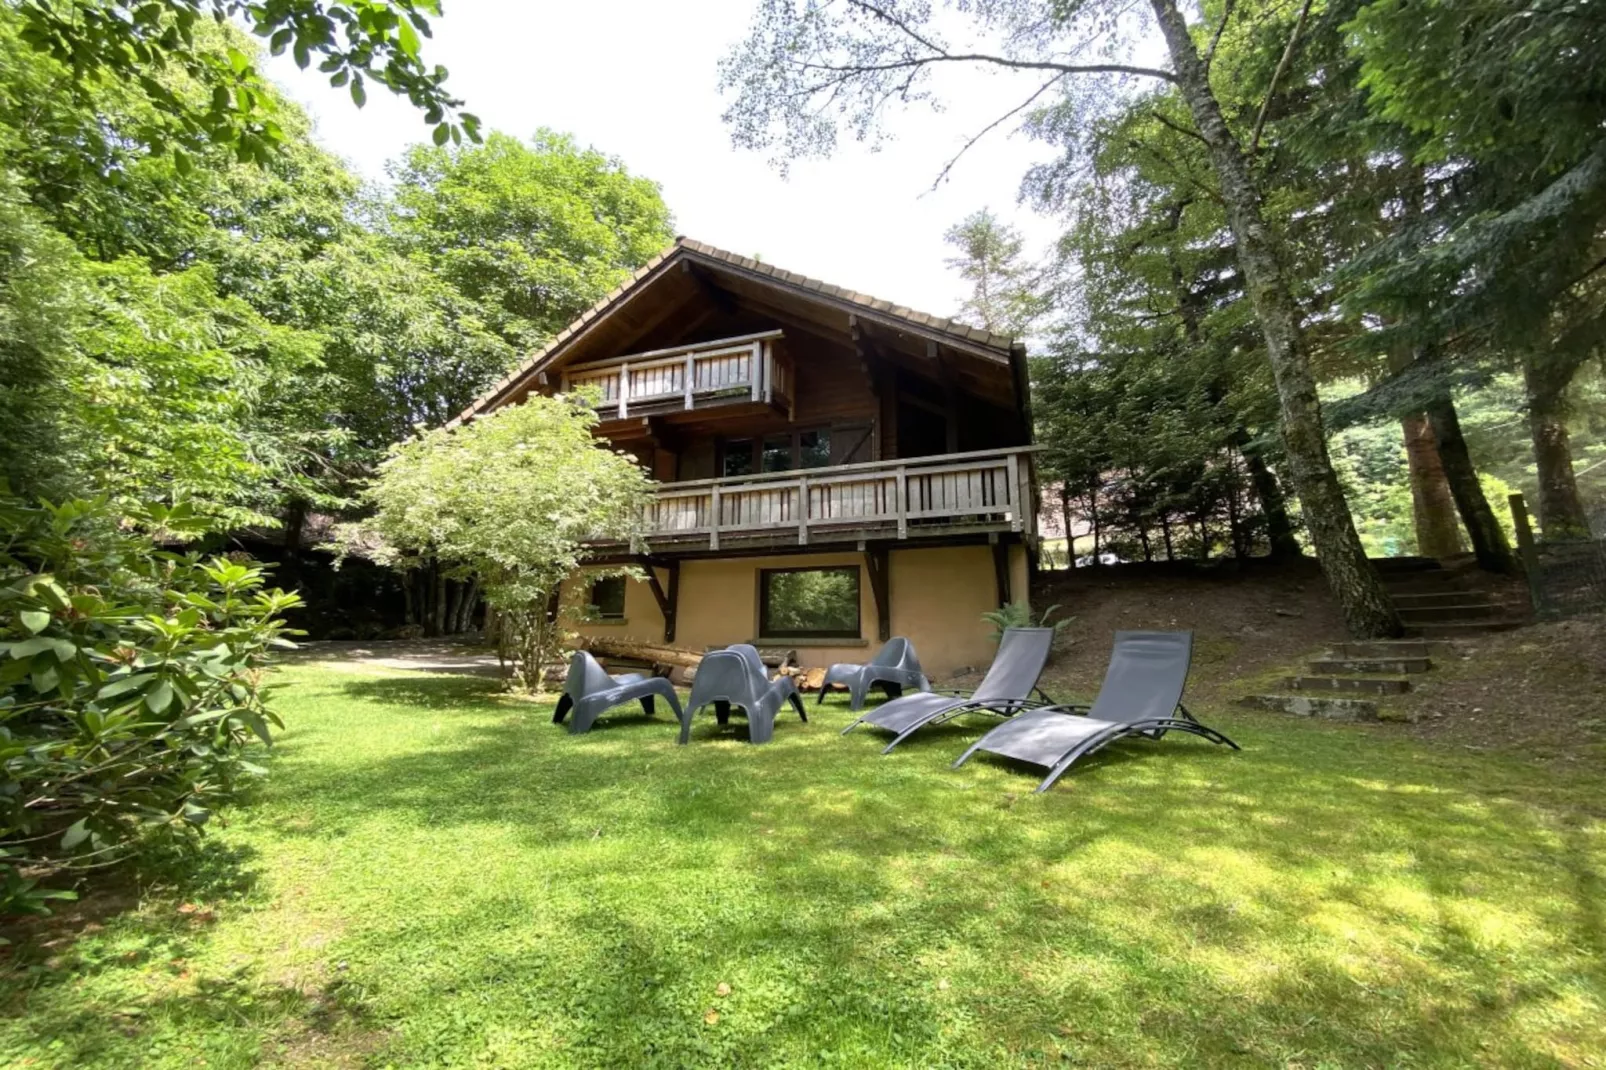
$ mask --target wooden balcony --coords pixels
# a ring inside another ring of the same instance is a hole
[[[653,548],[710,549],[828,543],[870,538],[903,540],[975,532],[1032,531],[1035,523],[1030,457],[1036,447],[1022,447],[661,485],[646,515],[646,536]]]
[[[572,367],[562,374],[562,391],[591,387],[601,392],[598,410],[606,420],[701,410],[722,406],[746,404],[771,406],[791,412],[793,369],[779,347],[782,331],[769,332],[715,341],[692,347],[648,352]]]

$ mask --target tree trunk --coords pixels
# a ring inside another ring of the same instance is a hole
[[[402,573],[401,584],[404,602],[404,623],[410,626],[418,623],[414,594],[414,584],[417,576],[410,570]]]
[[[1074,538],[1072,526],[1071,497],[1068,490],[1068,483],[1062,480],[1059,489],[1061,512],[1066,541],[1067,569],[1073,569],[1077,566],[1074,549]]]
[[[448,580],[445,585],[446,595],[446,607],[443,617],[443,623],[442,634],[456,634],[459,609],[464,587],[462,583]]]
[[[1485,570],[1512,575],[1517,571],[1516,561],[1503,528],[1484,493],[1465,441],[1452,397],[1447,389],[1442,389],[1427,401],[1426,412],[1435,439],[1440,460],[1450,491],[1480,567]]]
[[[1565,422],[1565,393],[1568,381],[1550,369],[1534,354],[1524,354],[1523,365],[1529,420],[1539,484],[1538,513],[1542,534],[1548,538],[1587,536],[1589,531],[1588,519],[1579,495],[1573,468],[1569,434]]]
[[[1433,558],[1444,558],[1460,553],[1462,548],[1456,505],[1441,458],[1436,437],[1431,422],[1425,413],[1415,413],[1401,417],[1413,506],[1413,518],[1418,554]]]
[[[1321,565],[1351,631],[1357,637],[1386,637],[1401,634],[1401,622],[1377,571],[1366,556],[1329,457],[1314,375],[1304,346],[1296,304],[1261,209],[1261,198],[1240,144],[1228,128],[1203,63],[1175,0],[1150,0],[1168,46],[1179,89],[1208,148],[1235,241],[1237,258],[1265,340],[1279,399],[1283,439],[1296,492]]]
[[[1160,521],[1167,562],[1174,561],[1175,557],[1172,534],[1168,512],[1161,511]]]
[[[438,561],[431,564],[432,586],[431,584],[430,629],[428,634],[433,637],[439,637],[444,633],[446,616],[446,579]]]
[[[466,633],[472,628],[474,615],[479,598],[477,577],[471,577],[465,584],[465,590],[459,606],[458,616],[454,626],[454,632],[458,634]]]
[[[1096,566],[1101,564],[1101,532],[1100,517],[1097,500],[1099,487],[1097,481],[1090,481],[1089,488],[1089,514],[1092,531],[1092,554],[1090,564]]]

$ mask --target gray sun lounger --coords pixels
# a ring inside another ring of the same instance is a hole
[[[569,730],[572,735],[588,732],[601,713],[615,706],[638,700],[645,714],[650,717],[655,713],[655,698],[662,697],[667,701],[683,725],[686,721],[675,690],[668,680],[639,674],[609,675],[587,651],[575,651],[570,660],[564,692],[554,712],[553,723],[561,724],[572,709],[573,715]]]
[[[1170,731],[1184,732],[1239,749],[1228,737],[1198,723],[1181,703],[1191,660],[1192,632],[1117,631],[1110,664],[1096,700],[1091,706],[1078,704],[1044,707],[1029,711],[993,728],[953,763],[956,769],[980,750],[1048,768],[1050,772],[1035,790],[1045,791],[1078,760],[1119,739],[1137,735],[1157,740]],[[1086,717],[1071,711],[1087,711]]]
[[[972,713],[987,713],[995,716],[1010,717],[1024,710],[1047,704],[1051,701],[1036,686],[1047,660],[1055,632],[1053,628],[1010,628],[1005,631],[993,662],[979,686],[971,693],[922,692],[890,701],[861,716],[843,730],[844,735],[863,723],[895,733],[895,738],[883,749],[886,754],[919,729]],[[1041,698],[1032,699],[1034,690]]]
[[[689,741],[692,717],[704,706],[713,703],[718,724],[727,724],[732,706],[740,707],[746,715],[749,725],[749,741],[756,744],[767,742],[773,738],[774,720],[784,701],[789,702],[806,723],[807,717],[793,680],[788,676],[769,682],[757,650],[746,643],[704,655],[697,668],[681,729],[680,740],[682,744]]]
[[[871,686],[879,683],[891,699],[900,698],[905,689],[929,693],[931,686],[917,659],[913,646],[906,637],[894,637],[886,643],[867,664],[840,663],[831,665],[823,678],[817,699],[817,705],[822,704],[832,684],[840,684],[850,691],[852,711],[861,710]]]

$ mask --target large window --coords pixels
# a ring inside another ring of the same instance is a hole
[[[720,474],[725,477],[742,477],[758,472],[770,473],[829,466],[832,462],[831,432],[828,428],[771,434],[762,438],[725,439],[720,444]]]
[[[760,570],[760,633],[766,638],[860,638],[860,573],[857,567]]]
[[[616,576],[599,579],[592,583],[590,593],[590,604],[597,616],[604,620],[623,620],[625,611],[625,578]]]

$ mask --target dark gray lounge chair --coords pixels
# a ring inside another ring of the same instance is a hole
[[[756,744],[767,742],[773,737],[774,720],[783,702],[789,701],[806,723],[807,716],[793,681],[789,676],[770,682],[756,650],[746,643],[704,655],[697,668],[681,729],[680,740],[682,744],[689,741],[692,717],[704,706],[713,703],[719,725],[727,724],[732,706],[740,707],[746,715],[749,725],[749,741]]]
[[[574,715],[569,728],[571,735],[588,732],[600,714],[613,707],[631,701],[639,701],[645,714],[650,717],[655,713],[655,697],[665,698],[684,726],[686,719],[673,686],[666,679],[638,674],[609,675],[587,651],[575,651],[571,658],[564,690],[553,715],[553,723],[561,724],[572,709]]]
[[[919,729],[972,713],[986,713],[1001,717],[1010,717],[1022,710],[1048,704],[1050,700],[1036,686],[1049,654],[1054,634],[1053,628],[1010,628],[1005,631],[993,662],[982,682],[972,693],[921,692],[890,701],[863,715],[842,731],[844,735],[862,723],[896,733],[883,752],[888,752]],[[1031,698],[1035,690],[1041,699]]]
[[[919,663],[912,645],[906,637],[894,637],[886,643],[867,664],[838,663],[830,666],[821,684],[816,705],[822,704],[829,688],[834,684],[840,684],[850,691],[852,711],[861,710],[871,685],[880,684],[890,698],[897,699],[907,689],[929,693],[931,686]]]
[[[1181,703],[1191,660],[1192,632],[1117,631],[1114,648],[1104,681],[1093,705],[1074,704],[1037,708],[993,728],[954,762],[955,769],[980,750],[1048,768],[1050,773],[1035,790],[1046,791],[1075,761],[1119,739],[1139,735],[1158,740],[1170,731],[1186,732],[1239,750],[1230,738],[1198,723]],[[1071,711],[1087,711],[1086,717]]]

